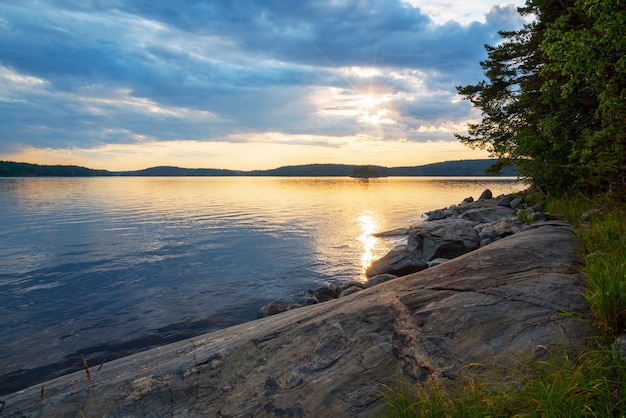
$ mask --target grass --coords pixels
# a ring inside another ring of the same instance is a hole
[[[582,270],[586,278],[585,298],[589,304],[596,324],[605,342],[609,342],[617,336],[626,332],[626,205],[605,201],[601,198],[591,201],[581,198],[574,199],[548,200],[548,207],[551,213],[563,213],[565,219],[574,225],[584,266]],[[582,213],[591,211],[591,215],[583,218]]]
[[[589,305],[600,336],[595,346],[573,356],[564,344],[549,352],[546,358],[529,358],[523,366],[515,370],[493,370],[489,378],[476,373],[468,375],[464,384],[439,381],[435,379],[426,384],[415,387],[403,380],[397,389],[386,388],[388,404],[383,416],[394,417],[616,417],[626,417],[626,360],[615,339],[626,332],[626,204],[612,201],[605,197],[597,197],[593,200],[578,196],[560,199],[549,198],[544,204],[549,212],[574,225],[583,263],[582,272],[586,278],[585,298]]]

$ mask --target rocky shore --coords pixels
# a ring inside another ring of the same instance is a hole
[[[579,319],[590,315],[582,294],[585,285],[580,273],[572,227],[545,215],[540,208],[514,206],[511,198],[506,206],[503,199],[484,198],[431,212],[423,223],[393,233],[405,233],[408,242],[371,266],[369,282],[382,282],[368,288],[313,292],[316,303],[100,365],[86,365],[84,370],[0,398],[0,417],[146,416],[225,417],[376,416],[385,404],[384,387],[397,387],[402,377],[410,382],[423,382],[433,378],[461,380],[469,364],[514,366],[529,356],[544,356],[554,344],[564,344],[574,349],[583,347],[587,339],[594,336],[593,326]],[[539,221],[529,224],[520,221],[535,219]]]
[[[308,289],[279,300],[269,303],[258,310],[257,318],[269,316],[289,310],[324,302],[346,296],[401,276],[417,272],[440,264],[523,230],[531,223],[550,219],[549,214],[543,211],[542,205],[529,205],[524,199],[527,192],[522,192],[518,196],[504,195],[494,199],[491,191],[486,189],[476,201],[471,195],[458,204],[424,213],[424,222],[404,228],[400,228],[375,234],[379,237],[406,237],[406,244],[397,246],[386,255],[372,264],[366,272],[367,281],[358,281],[338,283],[330,283],[314,289]]]

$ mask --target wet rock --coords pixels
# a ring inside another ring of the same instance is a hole
[[[324,302],[333,299],[337,298],[342,289],[337,286],[333,284],[330,284],[311,290],[306,291],[314,298],[319,302]]]
[[[409,230],[408,228],[398,228],[396,229],[390,230],[372,234],[372,236],[377,237],[390,237],[407,235]]]
[[[273,315],[293,309],[318,303],[318,300],[307,291],[306,291],[269,303],[259,309],[257,314],[257,318],[261,318]]]

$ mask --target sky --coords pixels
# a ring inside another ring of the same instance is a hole
[[[483,46],[499,42],[498,31],[517,29],[524,23],[516,8],[524,3],[518,0],[37,0],[0,0],[0,160],[50,164],[74,164],[98,169],[131,170],[163,165],[192,168],[265,169],[308,163],[376,164],[390,167],[420,165],[440,161],[489,157],[485,152],[465,148],[452,134],[466,132],[466,123],[480,120],[480,113],[458,95],[455,86],[478,83],[483,77],[479,62],[487,57]]]

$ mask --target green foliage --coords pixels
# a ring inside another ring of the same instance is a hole
[[[626,143],[626,43],[624,32],[626,25],[626,3],[620,0],[573,0],[568,8],[549,27],[541,45],[548,61],[542,70],[543,74],[559,74],[565,81],[560,87],[561,96],[567,101],[575,100],[584,91],[590,92],[595,100],[595,106],[589,108],[592,119],[577,141],[573,145],[571,159],[588,177],[590,182],[596,186],[606,182],[608,176],[612,177],[612,185],[623,186],[626,182],[626,161],[625,157]],[[548,76],[544,84],[548,89],[553,80]]]
[[[496,46],[486,46],[488,59],[481,63],[486,79],[474,85],[458,86],[458,92],[483,112],[482,122],[468,125],[468,135],[456,135],[461,141],[471,147],[486,149],[504,165],[513,163],[519,167],[519,174],[544,191],[554,194],[574,189],[596,192],[623,190],[626,186],[626,40],[623,29],[626,25],[626,14],[624,2],[616,0],[527,0],[526,7],[519,9],[522,14],[535,16],[535,20],[517,31],[502,32],[503,41]]]

